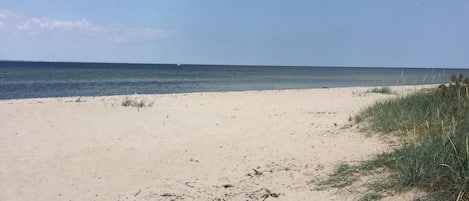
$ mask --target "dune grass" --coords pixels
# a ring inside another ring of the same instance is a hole
[[[125,107],[135,107],[137,108],[150,107],[154,104],[152,103],[146,103],[145,101],[141,100],[139,101],[126,97],[125,100],[123,100],[121,105]]]
[[[330,186],[341,182],[350,186],[358,177],[369,174],[375,174],[377,170],[384,170],[389,174],[381,180],[377,180],[368,185],[368,193],[361,200],[371,200],[366,198],[377,198],[372,200],[378,200],[384,195],[393,192],[405,191],[413,188],[426,192],[425,200],[469,200],[469,79],[461,75],[453,75],[451,84],[443,85],[429,92],[420,92],[406,96],[378,102],[360,113],[354,118],[357,122],[365,126],[369,133],[379,133],[383,135],[397,135],[402,141],[402,146],[389,153],[385,153],[372,160],[363,162],[357,165],[340,165],[334,174],[322,183]]]
[[[394,93],[391,89],[390,87],[376,87],[378,88],[374,88],[367,91],[367,93],[375,93],[388,94],[392,94]]]

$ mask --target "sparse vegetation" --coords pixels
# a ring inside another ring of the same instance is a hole
[[[367,93],[375,93],[388,94],[392,94],[394,93],[391,89],[390,87],[381,87],[377,88],[374,88],[367,91]]]
[[[370,174],[381,174],[385,172],[387,176],[368,185],[368,192],[361,200],[379,200],[382,196],[391,191],[398,192],[409,190],[414,188],[427,193],[425,200],[469,200],[469,83],[469,79],[460,74],[451,76],[452,82],[448,85],[441,85],[437,89],[425,92],[420,92],[406,96],[378,102],[360,113],[354,118],[359,123],[366,124],[366,130],[370,133],[380,133],[384,135],[396,135],[401,139],[402,145],[390,153],[385,153],[372,160],[363,162],[357,165],[340,165],[335,173],[321,184],[336,187],[350,186],[359,176]],[[386,171],[376,172],[381,169]]]
[[[358,167],[354,167],[346,163],[343,163],[339,165],[338,166],[336,170],[332,175],[331,173],[330,177],[326,180],[322,181],[318,184],[321,186],[329,186],[331,187],[340,188],[351,185],[357,180],[359,175],[359,171]]]
[[[149,107],[153,106],[153,102],[149,103],[144,102],[146,101],[141,100],[139,101],[126,97],[126,98],[122,103],[121,105],[125,107],[135,107],[140,108],[145,107]]]

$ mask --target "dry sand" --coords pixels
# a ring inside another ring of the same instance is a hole
[[[388,98],[396,95],[372,94],[362,93],[370,88],[333,88],[328,89],[177,94],[161,95],[134,95],[129,97],[154,104],[140,109],[120,106],[126,96],[93,97],[75,98],[60,98],[9,100],[0,101],[0,201],[52,201],[57,200],[74,201],[169,200],[354,200],[356,195],[342,190],[331,189],[323,191],[314,190],[316,181],[330,173],[334,166],[343,161],[354,161],[367,159],[389,148],[381,139],[366,137],[354,127],[350,127],[349,117],[379,99]],[[395,88],[403,93],[416,87]]]

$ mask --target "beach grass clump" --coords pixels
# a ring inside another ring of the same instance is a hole
[[[440,85],[437,89],[425,92],[420,92],[402,97],[398,97],[388,100],[381,101],[364,110],[355,117],[355,121],[367,124],[366,128],[369,133],[396,134],[402,141],[402,146],[389,153],[385,153],[372,160],[363,162],[357,165],[349,166],[348,169],[357,170],[354,174],[345,175],[349,177],[368,174],[378,169],[384,169],[391,174],[381,181],[377,181],[373,184],[384,184],[385,188],[377,188],[370,185],[367,196],[382,194],[391,190],[398,191],[403,191],[411,189],[417,189],[427,193],[425,200],[469,200],[469,85],[469,79],[460,74],[451,76],[452,83],[445,85]],[[335,172],[340,172],[342,166]]]
[[[126,99],[122,101],[122,103],[121,105],[125,107],[138,107],[136,108],[150,107],[154,104],[152,103],[147,103],[143,100],[138,101],[133,99],[131,99],[127,97],[126,98]]]
[[[385,86],[387,87],[379,87],[368,90],[367,93],[376,93],[387,94],[391,94],[395,93],[390,89],[392,88]]]
[[[333,174],[331,174],[329,178],[320,182],[319,185],[322,186],[329,186],[337,188],[340,188],[348,186],[353,184],[359,177],[359,169],[356,167],[346,163],[342,163],[337,166],[337,168]]]

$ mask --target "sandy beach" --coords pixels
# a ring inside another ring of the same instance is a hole
[[[11,100],[0,100],[0,200],[11,201],[46,201],[63,200],[68,201],[173,200],[354,200],[355,194],[346,191],[333,189],[321,191],[315,190],[315,182],[331,172],[334,166],[344,161],[357,161],[366,159],[389,149],[389,145],[376,137],[367,137],[349,122],[349,118],[365,107],[378,100],[392,97],[397,95],[365,93],[369,87],[323,89],[204,93],[91,97],[81,97]],[[143,108],[123,107],[122,102],[127,97],[152,105]],[[407,92],[418,89],[414,86],[393,88],[399,92]]]

